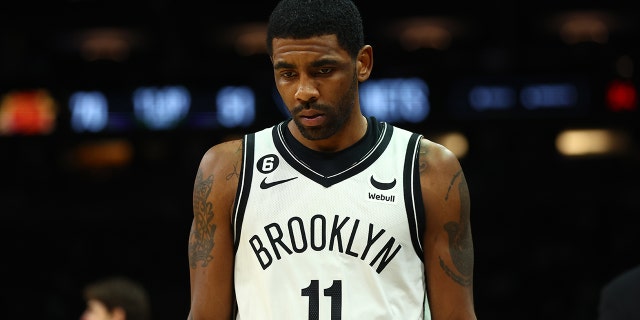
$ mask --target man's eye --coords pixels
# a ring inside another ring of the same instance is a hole
[[[318,70],[318,73],[323,74],[327,74],[331,72],[333,70],[330,68],[322,68]]]

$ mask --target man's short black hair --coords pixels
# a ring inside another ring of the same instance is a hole
[[[114,277],[105,278],[87,285],[84,289],[83,293],[85,300],[96,300],[100,302],[111,312],[118,307],[122,308],[126,314],[126,319],[137,320],[149,320],[151,317],[151,307],[148,293],[144,287],[139,283],[131,279],[121,276],[112,276]]]
[[[350,0],[281,0],[270,14],[267,33],[267,51],[270,56],[273,52],[272,42],[273,38],[286,38],[301,39],[325,35],[336,34],[339,45],[355,58],[360,50],[364,45],[364,36],[362,18],[356,5]]]

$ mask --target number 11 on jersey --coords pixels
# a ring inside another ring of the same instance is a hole
[[[341,286],[342,288],[341,280],[334,280],[331,286],[323,290],[323,295],[330,298],[331,302],[331,320],[341,320],[342,294]],[[309,300],[308,307],[308,320],[319,320],[319,280],[312,280],[308,287],[301,289],[301,296],[307,296]]]

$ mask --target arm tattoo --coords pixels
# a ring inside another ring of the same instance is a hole
[[[468,286],[472,284],[473,262],[473,247],[470,224],[470,203],[466,183],[461,169],[454,174],[449,189],[454,185],[456,180],[461,177],[458,183],[458,190],[460,198],[460,222],[452,221],[445,224],[444,228],[448,234],[449,238],[449,250],[453,264],[457,270],[457,272],[448,267],[440,257],[440,264],[444,271],[455,281],[464,286]],[[448,191],[445,200],[448,200]]]
[[[448,276],[457,283],[465,287],[472,285],[473,275],[473,247],[470,224],[470,201],[466,181],[462,170],[458,170],[453,176],[449,184],[444,200],[448,202],[450,193],[457,182],[460,201],[460,217],[459,221],[452,221],[448,222],[443,226],[448,235],[449,241],[449,251],[454,267],[448,266],[440,256],[439,261],[441,267]],[[429,152],[425,145],[421,143],[419,154],[419,171],[423,174],[428,168],[428,164],[427,157]]]
[[[226,175],[226,177],[225,177],[227,181],[232,179],[234,177],[239,177],[238,168],[237,170],[238,165],[237,163],[233,165],[233,171]]]
[[[226,175],[226,180],[228,181],[235,177],[238,178],[239,178],[238,167],[239,165],[237,161],[233,166],[233,171]],[[240,143],[238,149],[234,152],[238,153],[241,153],[243,148],[243,143]]]
[[[445,200],[448,200],[449,194],[453,185],[454,185],[456,179],[462,172],[461,170],[454,174],[454,175],[451,181],[446,194],[445,196]]]
[[[213,204],[207,200],[211,192],[213,180],[213,175],[205,178],[200,168],[196,176],[196,180],[193,195],[194,221],[190,231],[189,244],[188,250],[190,267],[195,268],[200,261],[202,267],[206,267],[213,258],[210,253],[214,246],[214,234],[217,226],[213,223],[214,212],[213,214]]]

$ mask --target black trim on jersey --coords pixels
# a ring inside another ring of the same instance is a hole
[[[310,168],[317,173],[324,176],[331,176],[347,169],[366,155],[376,143],[384,127],[383,123],[376,120],[375,117],[367,117],[367,128],[363,137],[353,144],[344,149],[337,152],[324,152],[313,150],[305,146],[293,136],[290,130],[286,129],[282,131],[285,143],[295,156],[299,160],[304,163]]]
[[[409,140],[405,157],[405,161],[403,177],[404,183],[404,193],[406,210],[412,242],[414,249],[419,258],[424,261],[422,242],[422,237],[425,226],[425,212],[420,183],[420,170],[419,155],[420,143],[422,136],[414,132]]]
[[[284,121],[274,127],[272,131],[272,137],[275,146],[285,160],[296,170],[308,178],[325,187],[329,187],[335,184],[345,180],[361,172],[376,161],[384,151],[390,142],[393,132],[393,126],[383,123],[383,129],[375,144],[363,157],[348,168],[336,174],[329,176],[325,176],[315,171],[296,156],[291,148],[286,144],[283,130],[287,130],[286,125],[288,121]]]
[[[255,151],[254,147],[255,143],[255,132],[244,136],[243,142],[242,159],[243,160],[239,178],[235,201],[233,219],[232,223],[235,230],[234,235],[234,252],[237,252],[244,215],[250,191],[253,174],[254,155]]]

